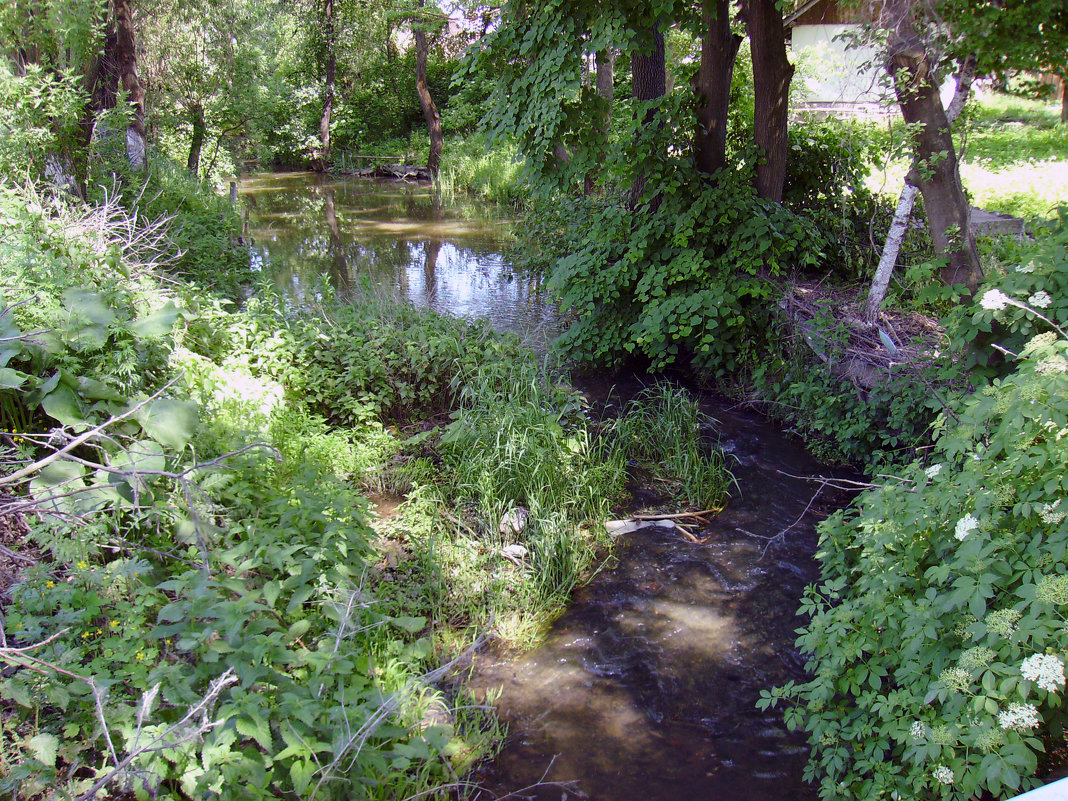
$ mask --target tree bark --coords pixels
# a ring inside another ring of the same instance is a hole
[[[970,224],[970,208],[963,191],[949,123],[935,81],[925,44],[917,32],[913,14],[912,0],[888,0],[884,3],[882,24],[889,32],[887,47],[887,67],[893,79],[895,91],[904,120],[912,132],[913,164],[907,179],[922,192],[932,242],[939,257],[947,261],[939,273],[947,285],[963,284],[972,295],[983,276]]]
[[[114,50],[114,63],[117,73],[118,82],[124,92],[132,110],[132,117],[126,132],[127,155],[132,168],[136,170],[144,169],[146,165],[146,151],[144,117],[145,91],[138,78],[136,67],[136,47],[132,8],[129,0],[114,0],[115,27]]]
[[[906,179],[885,243],[866,304],[865,321],[870,325],[874,325],[885,297],[894,266],[904,239],[915,200],[919,190]],[[946,112],[947,121],[951,126],[961,113],[968,99],[977,64],[974,53],[965,59],[958,74],[956,91]]]
[[[762,157],[756,168],[756,189],[760,197],[777,202],[781,202],[786,168],[788,109],[789,89],[794,69],[787,56],[783,18],[775,0],[750,0],[747,4],[746,22],[750,41],[754,79],[754,139]]]
[[[605,103],[601,118],[600,133],[604,139],[604,148],[598,155],[598,168],[604,162],[611,125],[612,108],[614,99],[614,75],[615,53],[609,48],[596,53],[596,90],[598,95]],[[596,181],[596,173],[592,171],[585,176],[585,192],[588,196],[593,192]]]
[[[323,34],[326,53],[323,105],[319,128],[320,136],[319,156],[315,165],[317,170],[326,171],[329,167],[331,156],[331,135],[330,130],[333,104],[335,97],[336,55],[336,26],[334,0],[323,0]]]
[[[195,176],[199,175],[199,164],[204,141],[206,136],[206,122],[203,108],[199,104],[193,109],[192,133],[187,163],[187,170]]]
[[[741,38],[731,32],[730,0],[705,0],[702,16],[704,31],[699,69],[695,79],[695,89],[701,102],[697,112],[698,124],[695,140],[695,157],[697,170],[710,176],[726,166],[726,136],[732,74]]]
[[[437,178],[440,167],[440,160],[443,147],[443,135],[439,111],[432,97],[427,84],[426,73],[428,53],[428,43],[425,29],[417,22],[413,27],[416,50],[416,66],[417,70],[416,85],[422,111],[428,127],[430,142],[430,150],[427,167],[433,179]],[[419,0],[419,7],[423,8],[426,0]]]
[[[654,25],[650,32],[651,46],[648,51],[634,51],[631,56],[631,63],[633,98],[640,103],[655,100],[666,95],[666,67],[664,38],[658,26]],[[632,207],[636,206],[644,195],[647,181],[645,170],[639,170],[631,188],[630,203]],[[643,124],[646,128],[653,125],[657,117],[655,109],[651,108],[645,112]],[[656,196],[649,204],[652,211],[659,207],[660,197]]]
[[[1060,122],[1064,125],[1068,125],[1068,73],[1060,76],[1061,90],[1061,113]]]

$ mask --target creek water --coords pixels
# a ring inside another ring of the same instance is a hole
[[[726,509],[690,540],[674,530],[650,527],[620,537],[611,562],[580,590],[539,647],[521,656],[483,655],[474,665],[469,685],[476,691],[500,691],[496,705],[511,734],[499,758],[481,772],[486,798],[497,798],[542,783],[510,797],[553,799],[583,797],[605,801],[700,799],[742,801],[815,798],[801,776],[807,753],[801,738],[784,730],[779,713],[755,709],[760,690],[802,676],[800,659],[793,646],[797,604],[804,586],[816,579],[814,524],[824,509],[812,502],[817,483],[799,478],[830,472],[807,455],[800,444],[760,417],[706,397],[705,410],[719,422],[711,436],[732,456],[738,485]],[[444,313],[485,318],[495,327],[543,342],[559,330],[556,312],[546,301],[540,283],[514,275],[503,254],[509,226],[471,209],[442,206],[426,188],[358,180],[329,182],[307,174],[259,175],[241,182],[250,211],[253,262],[294,302],[300,303],[329,281],[337,292],[388,291]],[[637,390],[639,379],[590,376],[575,383],[607,411]]]

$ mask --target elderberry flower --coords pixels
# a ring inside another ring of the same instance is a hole
[[[956,523],[954,536],[958,541],[962,541],[973,531],[978,528],[979,522],[973,515],[969,513],[962,518]]]
[[[1040,515],[1043,521],[1048,525],[1057,525],[1065,518],[1067,510],[1058,510],[1062,499],[1058,499],[1053,504],[1045,503],[1042,508]]]
[[[1032,730],[1038,726],[1040,721],[1038,709],[1034,705],[1025,703],[1013,703],[1005,710],[1001,711],[998,716],[998,724],[1002,729],[1022,732]]]
[[[999,290],[993,289],[986,292],[980,300],[980,304],[983,309],[994,311],[999,311],[1004,309],[1010,301],[1009,297]]]
[[[954,772],[949,767],[942,765],[938,765],[932,772],[932,777],[940,783],[948,785],[954,784],[955,776]]]
[[[916,720],[911,724],[909,732],[912,737],[916,739],[922,739],[926,738],[927,726],[921,721]]]
[[[926,468],[925,473],[928,478],[933,478],[937,476],[942,470],[942,466],[939,462]]]
[[[959,658],[958,664],[961,668],[969,671],[973,671],[978,668],[987,666],[996,657],[996,653],[992,649],[985,647],[974,647],[964,651]]]
[[[1037,586],[1036,591],[1036,597],[1041,601],[1054,605],[1068,604],[1068,575],[1050,576],[1042,579]]]
[[[1014,609],[1009,608],[994,611],[986,617],[986,622],[988,629],[1003,638],[1007,638],[1017,631],[1017,624],[1022,616],[1020,612]]]
[[[1039,290],[1039,291],[1030,296],[1028,300],[1029,304],[1038,308],[1047,308],[1052,303],[1052,299],[1048,292],[1044,290]]]
[[[1040,688],[1054,693],[1065,686],[1064,664],[1060,658],[1054,655],[1040,654],[1035,654],[1025,659],[1021,665],[1021,675],[1026,679],[1033,682]]]
[[[968,689],[971,683],[971,672],[958,667],[952,667],[944,670],[940,673],[938,681],[947,689],[954,692],[962,692]]]

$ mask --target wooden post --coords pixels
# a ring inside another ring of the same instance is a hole
[[[236,205],[237,199],[237,181],[229,181],[229,190],[230,200],[231,204]]]

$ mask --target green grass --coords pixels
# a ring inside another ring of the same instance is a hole
[[[1059,105],[988,92],[979,95],[970,105],[965,119],[958,123],[955,141],[961,157],[961,178],[973,206],[1027,218],[1053,216],[1058,204],[1068,204],[1068,126],[1059,125]],[[870,188],[888,195],[897,194],[908,167],[908,156],[899,148],[904,139],[903,125],[896,118],[890,129],[873,127],[871,132],[883,155],[884,163],[877,165],[869,182]]]

